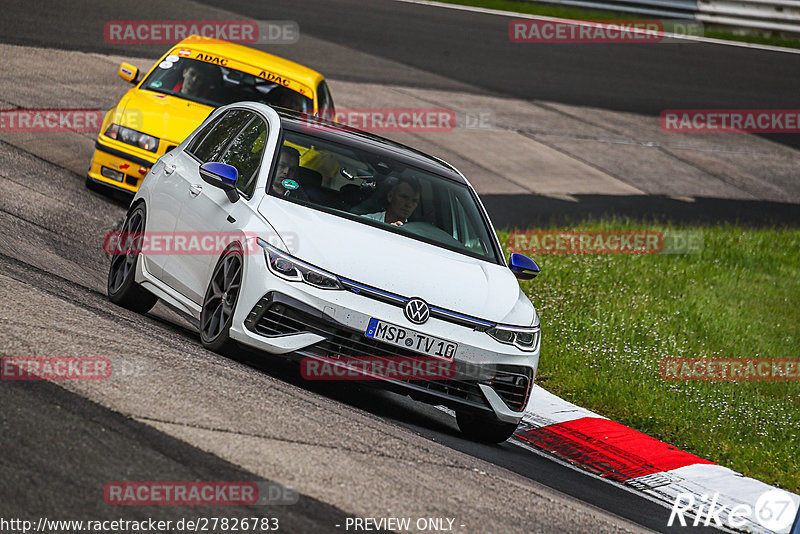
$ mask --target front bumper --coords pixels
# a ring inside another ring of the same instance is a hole
[[[370,319],[374,317],[433,336],[457,342],[459,347],[455,357],[455,376],[445,380],[379,380],[380,385],[429,403],[445,405],[455,410],[478,412],[491,412],[501,421],[516,423],[521,419],[529,400],[538,363],[539,351],[527,353],[498,343],[482,331],[433,317],[424,326],[412,325],[406,320],[400,307],[374,300],[347,290],[339,291],[322,290],[300,283],[285,282],[268,271],[262,254],[247,255],[242,287],[231,330],[231,337],[241,343],[273,354],[286,354],[294,359],[363,356],[385,358],[421,355],[409,350],[369,338],[364,335]]]
[[[154,164],[156,160],[149,160],[112,146],[107,145],[97,141],[95,145],[95,149],[88,173],[88,178],[95,182],[121,190],[133,193],[137,191],[146,174]]]

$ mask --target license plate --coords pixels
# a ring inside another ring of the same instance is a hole
[[[427,355],[446,358],[453,358],[459,345],[455,343],[382,321],[375,318],[371,318],[365,333],[367,337]]]

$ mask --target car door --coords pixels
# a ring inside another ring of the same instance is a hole
[[[166,242],[165,238],[174,232],[181,205],[186,201],[189,195],[187,175],[191,173],[195,157],[193,153],[203,146],[203,151],[213,153],[219,149],[208,136],[226,115],[222,115],[209,123],[197,134],[183,151],[174,150],[162,156],[152,170],[147,179],[151,186],[151,194],[148,202],[147,225],[147,232],[159,238],[158,254],[154,251],[143,255],[144,267],[156,277],[164,280],[164,269],[171,256],[167,247],[163,246]]]
[[[176,153],[167,153],[154,165],[147,179],[153,184],[147,208],[146,230],[149,234],[166,235],[173,232],[177,218],[177,212],[175,208],[185,197],[186,191],[179,176],[174,172],[176,168],[175,159]],[[152,253],[142,254],[144,266],[155,278],[161,278],[164,265],[168,259],[168,255]]]
[[[240,223],[247,220],[249,207],[247,203],[252,196],[262,159],[268,134],[268,128],[264,119],[249,111],[233,110],[229,113],[237,112],[234,122],[220,123],[219,134],[228,140],[224,143],[214,142],[225,148],[211,153],[200,151],[192,169],[187,169],[187,176],[193,175],[194,179],[189,186],[189,198],[183,203],[175,228],[176,235],[197,236],[213,236],[215,243],[220,243],[219,237],[239,229]],[[222,252],[216,246],[209,250],[204,247],[200,253],[180,253],[172,256],[165,270],[165,278],[169,277],[169,284],[196,303],[201,304],[213,268]],[[199,173],[200,165],[209,161],[216,161],[234,166],[238,173],[236,187],[240,194],[239,202],[231,202],[224,191],[201,180]],[[211,136],[215,136],[217,132],[212,130]]]

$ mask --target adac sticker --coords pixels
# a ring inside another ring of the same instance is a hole
[[[258,77],[283,86],[293,90],[305,96],[311,94],[310,90],[300,83],[287,77],[278,75],[262,69],[257,75]]]
[[[290,179],[286,179],[281,182],[281,185],[286,189],[291,190],[295,190],[299,188],[299,184],[295,181]]]
[[[226,66],[228,63],[228,58],[220,57],[208,54],[201,53],[196,54],[195,59],[210,63],[217,64],[217,65]]]

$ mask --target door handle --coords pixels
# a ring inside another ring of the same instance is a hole
[[[173,173],[176,169],[176,166],[174,165],[165,164],[164,170],[164,174],[169,175]]]
[[[198,184],[193,184],[189,186],[189,191],[192,196],[196,196],[200,194],[202,191],[202,185]]]

